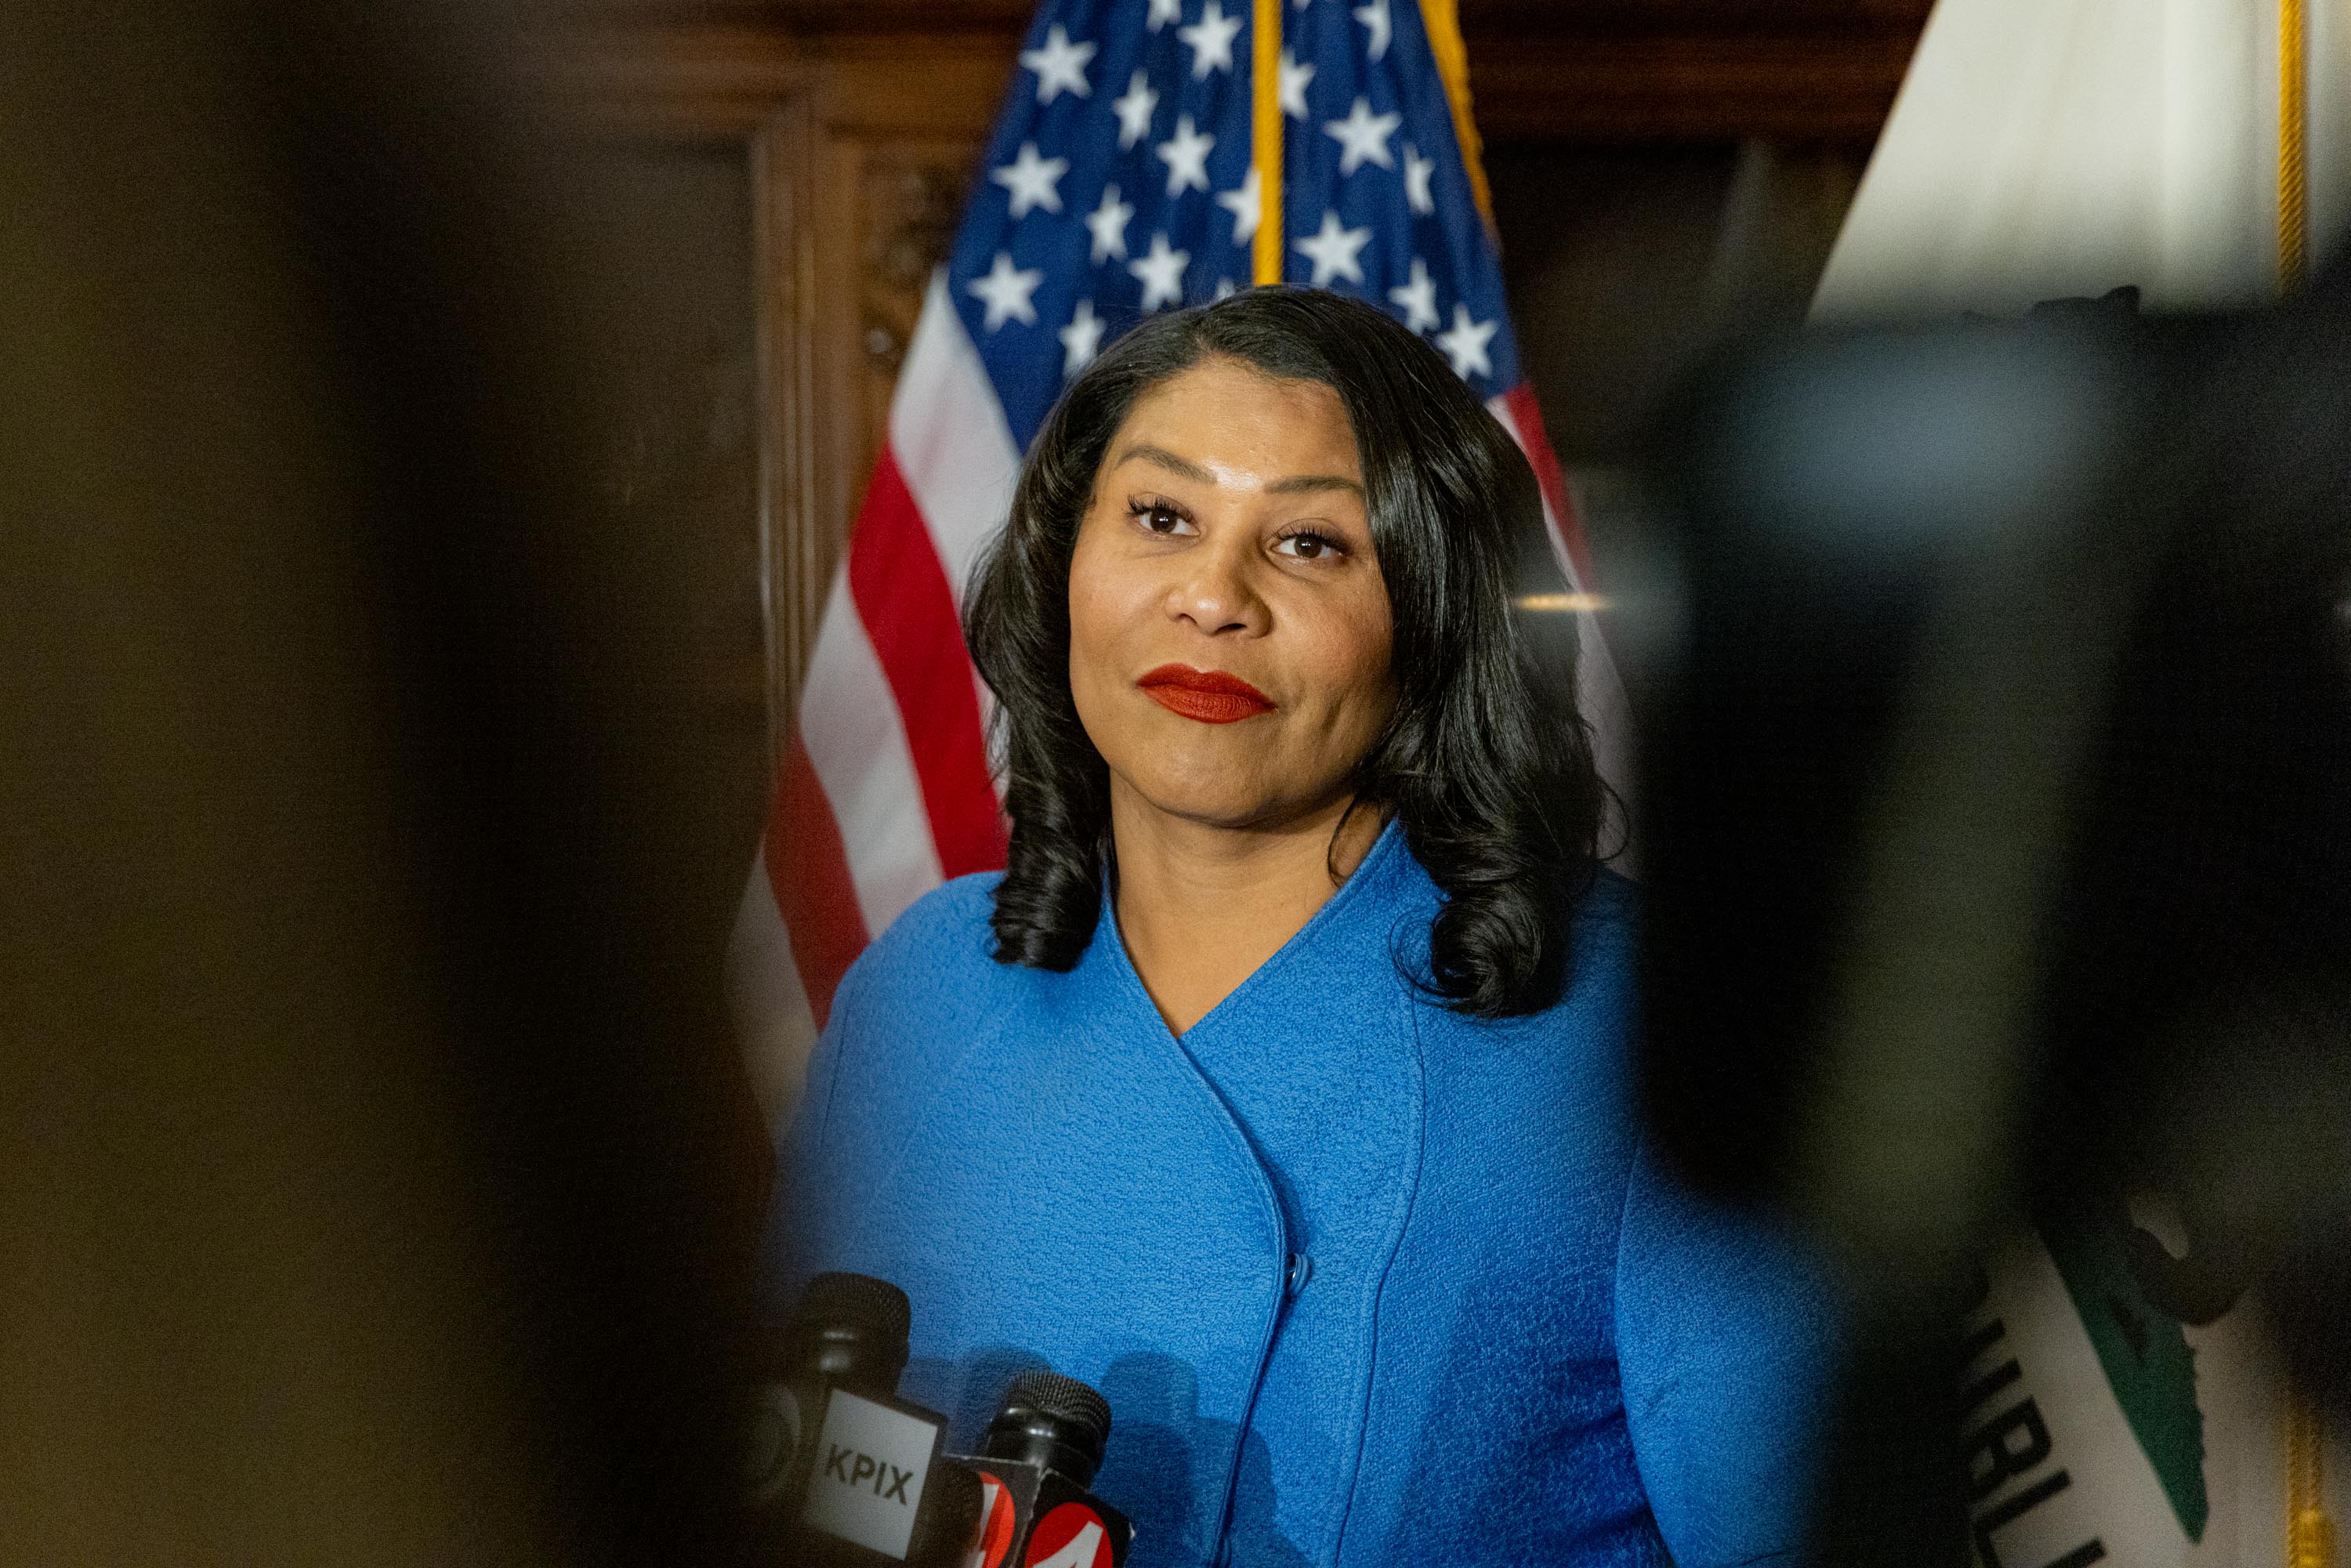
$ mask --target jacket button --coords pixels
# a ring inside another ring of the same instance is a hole
[[[1289,1253],[1287,1259],[1287,1267],[1284,1287],[1285,1299],[1296,1297],[1311,1277],[1313,1266],[1311,1257],[1298,1253]]]

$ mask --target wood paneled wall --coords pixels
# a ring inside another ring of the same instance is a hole
[[[891,391],[933,267],[944,257],[983,140],[1010,73],[1018,35],[1005,27],[809,36],[778,25],[605,21],[546,29],[534,42],[533,63],[550,125],[559,134],[631,142],[720,144],[739,150],[752,188],[759,435],[758,528],[766,612],[771,740],[779,739],[811,647],[837,553],[882,440]]]

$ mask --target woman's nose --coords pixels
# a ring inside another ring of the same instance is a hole
[[[1168,606],[1171,615],[1190,621],[1211,636],[1221,632],[1262,631],[1267,610],[1252,581],[1253,551],[1248,542],[1213,540],[1201,548],[1184,554],[1179,574],[1171,588]]]

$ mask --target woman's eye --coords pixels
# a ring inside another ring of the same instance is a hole
[[[1300,559],[1313,560],[1339,553],[1337,542],[1324,536],[1308,530],[1281,536],[1277,541],[1276,551]]]
[[[1171,504],[1162,501],[1138,501],[1131,504],[1130,511],[1148,532],[1165,535],[1174,535],[1182,532],[1189,522],[1182,512]]]

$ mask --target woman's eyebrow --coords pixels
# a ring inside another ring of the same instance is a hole
[[[1113,467],[1132,460],[1143,460],[1183,477],[1201,483],[1213,483],[1216,477],[1208,469],[1152,444],[1137,444],[1123,450]],[[1282,478],[1266,486],[1267,493],[1284,495],[1334,490],[1351,491],[1362,497],[1364,492],[1360,482],[1340,476],[1307,475]]]
[[[1155,445],[1145,444],[1138,444],[1123,450],[1113,466],[1139,459],[1165,469],[1182,477],[1203,483],[1213,483],[1216,477],[1209,470]]]
[[[1265,487],[1270,494],[1290,494],[1333,490],[1351,491],[1360,497],[1364,494],[1363,486],[1356,481],[1341,476],[1298,476],[1277,480]]]

